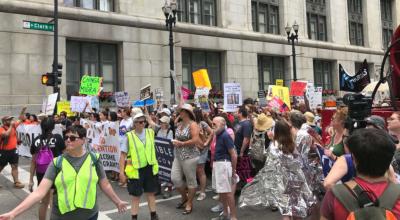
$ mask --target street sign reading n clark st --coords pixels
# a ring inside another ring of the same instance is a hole
[[[54,24],[45,23],[29,21],[23,21],[23,28],[26,29],[38,30],[42,31],[46,31],[53,32],[54,30]]]

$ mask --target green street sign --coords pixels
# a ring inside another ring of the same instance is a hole
[[[46,31],[53,32],[54,30],[54,24],[44,23],[29,21],[23,21],[23,28],[26,29],[38,30],[42,31]]]

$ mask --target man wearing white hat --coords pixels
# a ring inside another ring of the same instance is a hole
[[[120,179],[128,178],[128,191],[132,198],[132,203],[131,214],[133,220],[137,219],[139,208],[140,198],[143,193],[146,193],[148,204],[150,210],[151,220],[158,220],[158,217],[156,213],[156,209],[155,194],[158,189],[158,178],[157,176],[159,168],[156,156],[155,141],[155,134],[153,129],[145,129],[146,118],[143,113],[138,113],[133,117],[134,129],[126,134],[127,138],[127,143],[121,147],[121,153],[122,161],[126,161],[126,168],[124,164],[120,164]]]

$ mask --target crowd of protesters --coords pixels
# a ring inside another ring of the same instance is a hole
[[[11,165],[15,188],[24,188],[18,178],[17,125],[35,123],[41,126],[42,134],[32,141],[31,151],[32,157],[29,186],[31,194],[13,210],[0,216],[0,219],[12,219],[28,209],[36,202],[43,201],[39,207],[39,220],[45,220],[48,205],[52,206],[51,219],[98,219],[97,184],[121,212],[127,210],[127,203],[119,199],[108,181],[118,181],[119,187],[126,187],[131,199],[131,219],[138,219],[140,197],[144,194],[147,198],[151,220],[169,219],[157,213],[156,196],[161,193],[167,199],[175,188],[181,197],[175,208],[181,210],[182,215],[190,215],[196,208],[196,203],[206,199],[206,186],[211,185],[215,193],[214,199],[219,201],[218,205],[210,207],[210,211],[218,213],[215,219],[237,219],[237,207],[262,206],[273,211],[279,211],[283,219],[298,219],[310,217],[325,219],[345,219],[355,208],[349,204],[355,189],[367,192],[367,201],[375,204],[378,197],[386,209],[392,212],[396,218],[400,218],[400,201],[396,199],[400,195],[398,183],[400,176],[400,112],[396,112],[386,119],[376,115],[365,118],[366,128],[354,130],[354,121],[348,117],[348,107],[338,107],[331,120],[331,124],[325,130],[328,134],[327,138],[322,138],[321,116],[319,110],[312,111],[302,104],[288,112],[260,106],[251,99],[246,99],[236,112],[225,112],[220,103],[210,103],[210,111],[205,111],[193,104],[182,104],[172,107],[163,105],[152,108],[128,108],[95,110],[70,117],[65,112],[52,116],[26,114],[24,108],[17,120],[10,116],[3,116],[0,131],[0,172],[7,164]],[[82,118],[93,121],[95,127],[99,128],[110,122],[119,122],[120,163],[119,172],[105,172],[98,155],[87,146],[86,131],[80,124]],[[161,183],[158,179],[158,164],[155,147],[155,136],[171,140],[174,150],[170,182]],[[248,175],[242,175],[246,162],[252,170]],[[53,133],[56,124],[63,129],[63,135]],[[53,158],[43,169],[44,155]],[[33,181],[35,175],[39,186],[34,190]],[[397,197],[388,200],[388,191]],[[75,188],[75,183],[82,186]]]

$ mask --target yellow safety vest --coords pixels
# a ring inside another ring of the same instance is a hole
[[[78,208],[89,209],[93,209],[95,205],[96,201],[97,194],[97,185],[99,178],[97,174],[95,164],[92,160],[91,156],[87,153],[87,157],[77,173],[72,165],[65,159],[61,158],[62,159],[60,172],[57,175],[54,182],[56,188],[58,200],[58,207],[61,214],[64,214],[75,210]],[[57,158],[54,158],[53,162],[56,167],[57,165]],[[99,159],[99,154],[96,154],[96,158]]]
[[[132,131],[127,133],[128,143],[128,147],[127,164],[125,170],[126,176],[130,179],[139,179],[139,169],[147,166],[148,165],[152,165],[153,175],[157,175],[159,168],[155,150],[155,135],[153,129],[145,129],[145,138],[146,140],[144,145],[136,134]]]

